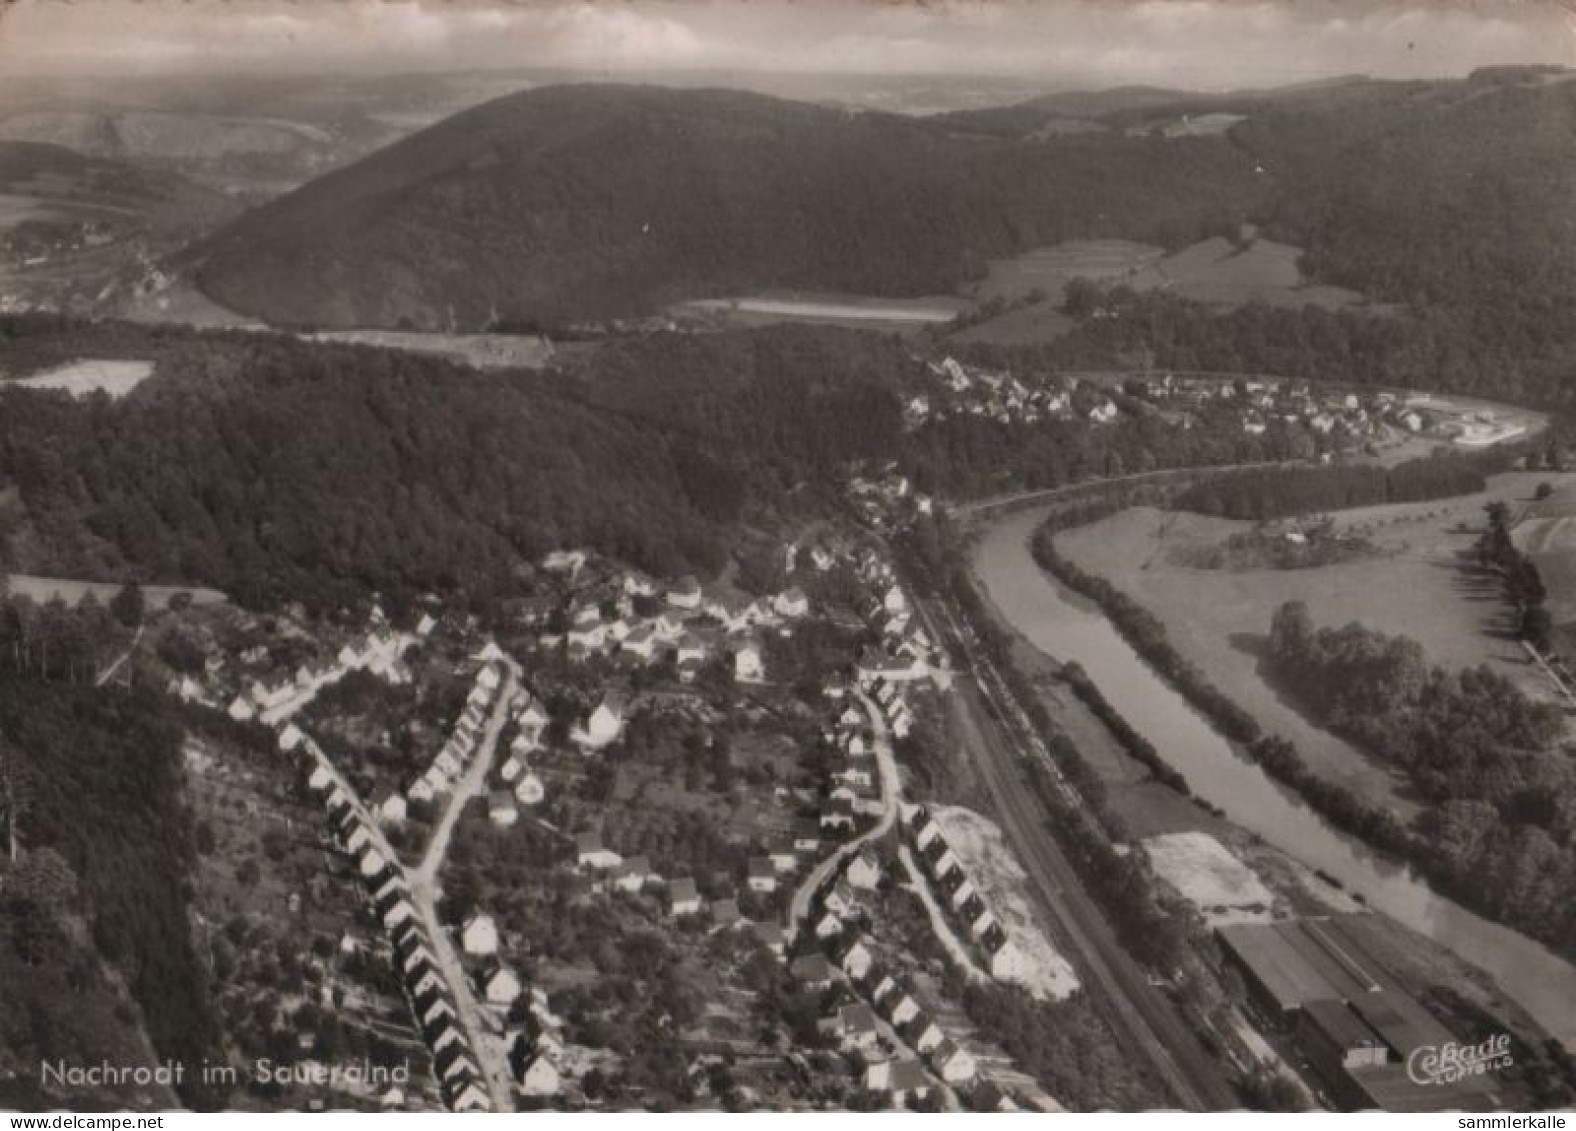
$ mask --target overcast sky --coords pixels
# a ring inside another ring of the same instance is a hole
[[[549,66],[605,71],[657,69],[1018,76],[1058,86],[1157,83],[1204,88],[1276,84],[1349,73],[1404,77],[1460,74],[1489,63],[1538,62],[1576,65],[1576,0],[920,0],[397,0],[21,0],[0,13],[0,71],[82,74],[339,69],[358,72]]]

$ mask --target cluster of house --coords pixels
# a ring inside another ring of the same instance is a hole
[[[487,718],[504,683],[501,655],[490,643],[480,655],[481,663],[465,705],[448,739],[423,774],[410,784],[405,793],[409,801],[430,801],[440,795],[450,792],[472,757],[476,754],[486,723]]]
[[[1010,374],[975,366],[967,366],[948,356],[939,363],[927,363],[928,372],[936,380],[933,391],[912,395],[904,405],[905,422],[911,428],[955,415],[973,415],[1003,423],[1035,423],[1052,419],[1071,419],[1073,415],[1072,386],[1067,379],[1050,376],[1027,382]]]
[[[579,586],[567,611],[568,627],[561,633],[543,633],[541,643],[550,648],[564,646],[572,659],[583,660],[616,647],[619,657],[647,665],[672,656],[681,680],[689,683],[708,662],[725,652],[731,659],[733,676],[742,682],[760,682],[764,677],[764,661],[760,635],[762,630],[781,627],[808,614],[810,601],[798,587],[750,600],[722,595],[708,597],[696,579],[687,576],[667,588],[638,573],[626,572],[604,584]]]
[[[702,907],[698,890],[692,877],[665,880],[653,867],[648,856],[638,855],[626,858],[605,844],[600,830],[589,830],[575,836],[576,864],[590,879],[590,890],[599,893],[621,892],[628,894],[638,894],[650,887],[663,889],[670,916],[677,918],[700,913]]]
[[[524,1002],[523,1021],[505,1040],[510,1066],[516,1085],[523,1095],[547,1098],[561,1093],[566,1077],[563,1020],[552,1012],[546,992],[539,987],[527,987],[516,972],[499,957],[501,938],[495,921],[487,912],[475,911],[460,924],[456,936],[465,956],[481,961],[475,972],[476,989],[484,1006],[504,1021],[514,1016],[517,1004]]]
[[[458,1022],[451,990],[442,976],[411,898],[404,872],[376,828],[374,818],[340,782],[319,747],[292,724],[279,733],[279,747],[287,753],[302,750],[309,766],[308,788],[322,800],[332,838],[339,849],[352,858],[373,913],[382,926],[390,944],[394,966],[422,1040],[432,1056],[433,1069],[444,1103],[453,1111],[489,1111],[490,1107],[473,1051]]]
[[[1315,390],[1308,382],[1266,378],[1246,378],[1229,375],[1186,375],[1163,373],[1130,377],[1123,386],[1129,394],[1153,403],[1186,410],[1199,410],[1212,405],[1238,411],[1244,433],[1258,436],[1275,424],[1306,428],[1316,434],[1359,440],[1373,437],[1389,427],[1409,433],[1448,435],[1455,422],[1453,415],[1438,413],[1428,406],[1426,398],[1384,391],[1359,393],[1339,390]]]
[[[372,628],[358,640],[346,642],[332,660],[305,663],[283,679],[270,682],[258,678],[231,699],[225,711],[236,721],[258,720],[269,726],[277,726],[307,706],[323,688],[342,679],[352,671],[366,671],[391,683],[406,683],[411,676],[404,662],[405,653],[419,639],[429,634],[436,625],[431,617],[424,615],[414,634],[394,631],[387,623],[380,610],[374,609]],[[259,646],[240,657],[245,662],[266,661],[267,649]],[[184,687],[177,692],[188,698]]]
[[[855,475],[848,481],[845,492],[848,503],[866,524],[876,529],[898,529],[917,516],[933,514],[935,506],[934,498],[913,488],[908,477],[898,472],[895,464],[888,464],[872,474]]]
[[[824,841],[821,829],[828,828],[824,820],[819,823],[808,819],[797,822],[791,831],[784,832],[773,839],[763,855],[749,858],[746,873],[746,885],[753,893],[770,894],[778,890],[780,880],[798,871],[803,864],[814,861],[819,855]]]
[[[993,977],[1010,980],[1022,976],[1025,957],[1012,942],[1005,929],[967,873],[961,861],[947,842],[939,824],[924,805],[911,805],[903,808],[903,828],[912,841],[922,868],[946,912],[964,928],[968,937],[984,957],[987,968]]]
[[[833,755],[827,783],[827,799],[821,814],[820,825],[827,831],[851,832],[861,816],[879,816],[882,810],[879,776],[874,757],[874,740],[866,714],[854,703],[848,700],[823,731],[823,741]]]
[[[860,926],[860,892],[876,888],[884,872],[880,862],[869,849],[856,853],[839,873],[819,893],[811,913],[814,935],[826,953],[812,953],[794,960],[789,972],[804,989],[820,992],[833,988],[839,972],[861,1000],[851,1000],[849,994],[835,994],[818,1024],[822,1032],[836,1039],[860,1066],[863,1086],[899,1104],[928,1095],[934,1078],[953,1086],[968,1086],[978,1078],[978,1066],[972,1054],[953,1039],[923,1010],[901,977],[886,970],[866,941]],[[878,1019],[890,1027],[897,1041],[884,1040]]]
[[[492,791],[488,800],[489,818],[493,823],[502,827],[512,826],[518,818],[518,805],[536,806],[545,799],[545,788],[542,778],[529,764],[529,756],[542,747],[542,736],[550,720],[547,712],[539,698],[523,691],[516,701],[512,716],[516,731],[507,755],[499,767],[497,774],[501,787]]]
[[[531,1097],[550,1097],[562,1093],[566,1077],[565,1045],[562,1019],[551,1011],[545,991],[538,987],[532,987],[529,992],[524,1025],[515,1032],[508,1044],[511,1069],[521,1093]]]
[[[857,556],[857,573],[866,593],[857,610],[868,626],[880,633],[880,643],[868,646],[856,659],[855,674],[862,687],[870,688],[879,683],[906,684],[929,679],[944,688],[949,682],[940,654],[914,614],[912,603],[888,562],[873,549],[865,549]]]

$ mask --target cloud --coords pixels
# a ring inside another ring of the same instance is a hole
[[[1543,62],[1576,65],[1576,24],[1565,5],[1527,0],[1320,0],[757,0],[78,0],[22,0],[0,15],[0,70],[40,72],[258,70],[393,70],[533,66],[604,70],[679,70],[1014,75],[1054,84],[1155,82],[1208,87],[1287,82],[1353,72],[1401,76],[1456,74],[1490,63]]]

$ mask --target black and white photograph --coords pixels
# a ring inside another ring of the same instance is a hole
[[[1049,1113],[1261,1113],[1259,1121],[1374,1110],[1421,1126],[1559,1128],[1576,1103],[1576,1],[1552,0],[18,0],[0,6],[0,1114],[6,1128],[157,1128],[188,1113],[602,1113]]]

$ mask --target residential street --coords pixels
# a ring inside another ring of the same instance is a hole
[[[467,804],[485,790],[499,735],[509,715],[509,703],[518,684],[519,672],[514,663],[509,663],[486,727],[475,752],[450,797],[419,866],[409,874],[412,903],[425,926],[440,973],[450,988],[459,1022],[475,1054],[495,1113],[513,1111],[513,1085],[502,1035],[492,1032],[482,1013],[452,937],[437,916],[442,891],[439,873],[449,849],[454,829]]]
[[[878,706],[860,690],[852,693],[868,715],[873,730],[875,755],[881,786],[883,809],[877,824],[862,834],[846,842],[816,866],[796,890],[788,906],[784,932],[791,940],[801,922],[808,916],[811,900],[821,885],[864,845],[882,837],[895,825],[898,814],[900,783],[889,731]]]

